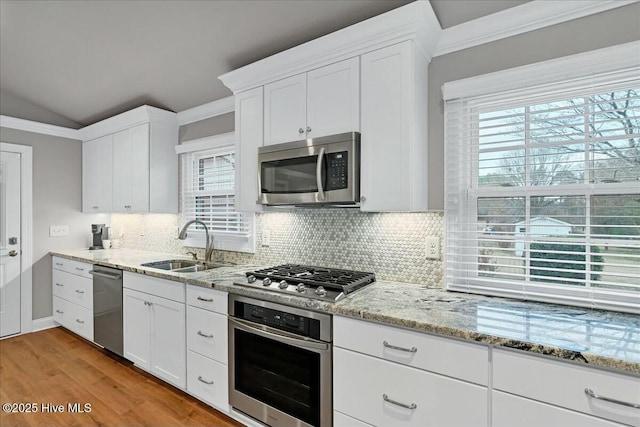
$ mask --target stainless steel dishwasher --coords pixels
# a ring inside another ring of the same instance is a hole
[[[123,357],[123,315],[122,311],[123,297],[123,291],[122,270],[95,265],[90,272],[93,276],[93,299],[94,321],[94,342]]]

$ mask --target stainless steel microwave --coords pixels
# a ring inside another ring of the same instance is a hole
[[[320,205],[325,204],[344,205],[357,204],[360,200],[360,134],[356,132],[340,134],[262,147],[258,151],[258,173],[259,203],[266,205]]]

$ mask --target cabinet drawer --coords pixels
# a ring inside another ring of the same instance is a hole
[[[334,410],[334,420],[333,427],[372,427],[371,425],[355,419],[340,412]]]
[[[187,359],[187,390],[199,399],[223,411],[227,412],[229,408],[228,403],[228,366],[188,350]]]
[[[55,321],[71,331],[93,342],[93,312],[86,308],[73,303],[59,297],[53,296],[53,316]]]
[[[452,426],[461,427],[479,427],[487,425],[488,394],[487,388],[365,355],[334,347],[334,410],[338,411],[373,425],[398,427],[405,426],[440,427]],[[465,408],[460,407],[462,401]]]
[[[66,300],[58,296],[53,295],[53,317],[54,321],[68,329],[70,329],[71,320],[73,315],[69,308],[70,303]]]
[[[538,427],[542,426],[593,427],[622,427],[622,425],[566,409],[553,406],[516,396],[500,392],[494,391],[492,395],[492,427]]]
[[[334,316],[334,327],[333,331],[334,345],[391,361],[479,384],[488,385],[488,350],[486,346],[464,342],[372,323],[356,319]],[[399,347],[405,350],[393,348]]]
[[[182,303],[185,303],[185,283],[148,276],[141,274],[126,272],[123,273],[123,287],[135,290],[171,300]]]
[[[186,286],[186,298],[187,304],[207,310],[216,312],[225,315],[227,314],[227,306],[228,296],[227,292],[220,291],[208,288],[193,286]]]
[[[91,271],[93,266],[90,264],[82,262],[54,256],[52,259],[52,265],[53,269],[67,272],[73,274],[85,277],[91,279],[92,277],[89,271]]]
[[[585,393],[585,388],[591,388],[596,394],[640,405],[640,378],[569,364],[540,357],[501,350],[495,350],[493,356],[493,387],[496,389],[614,421],[640,427],[640,410],[589,397]]]
[[[187,348],[190,350],[225,364],[227,363],[228,355],[228,345],[227,340],[228,334],[227,321],[227,317],[216,313],[189,306],[187,306]]]
[[[93,309],[93,296],[92,292],[93,288],[93,284],[92,279],[59,270],[52,270],[53,295],[63,298],[91,310]]]

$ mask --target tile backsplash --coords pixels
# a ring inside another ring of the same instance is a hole
[[[442,247],[444,231],[444,215],[440,212],[414,213],[366,213],[351,209],[298,209],[289,211],[260,213],[256,214],[256,254],[225,251],[214,251],[214,258],[241,264],[275,265],[285,263],[297,263],[374,272],[381,279],[426,284],[430,286],[443,286],[443,265],[441,261],[426,258],[426,236],[440,237]],[[166,214],[113,214],[111,220],[112,238],[121,237],[123,247],[170,253],[183,253],[194,248],[183,247],[183,242],[177,239],[179,229],[183,222],[180,215]],[[270,245],[266,247],[261,245],[264,230],[270,232]],[[203,257],[204,249],[197,249],[199,259]]]

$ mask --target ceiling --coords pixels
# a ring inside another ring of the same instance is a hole
[[[334,0],[156,1],[74,1],[48,0],[42,1],[0,0],[0,113],[37,121],[35,110],[48,111],[67,126],[81,127],[145,104],[178,112],[231,95],[230,91],[218,80],[217,76],[271,55],[406,4],[411,0]],[[430,0],[442,27],[446,28],[526,2],[522,0]]]

